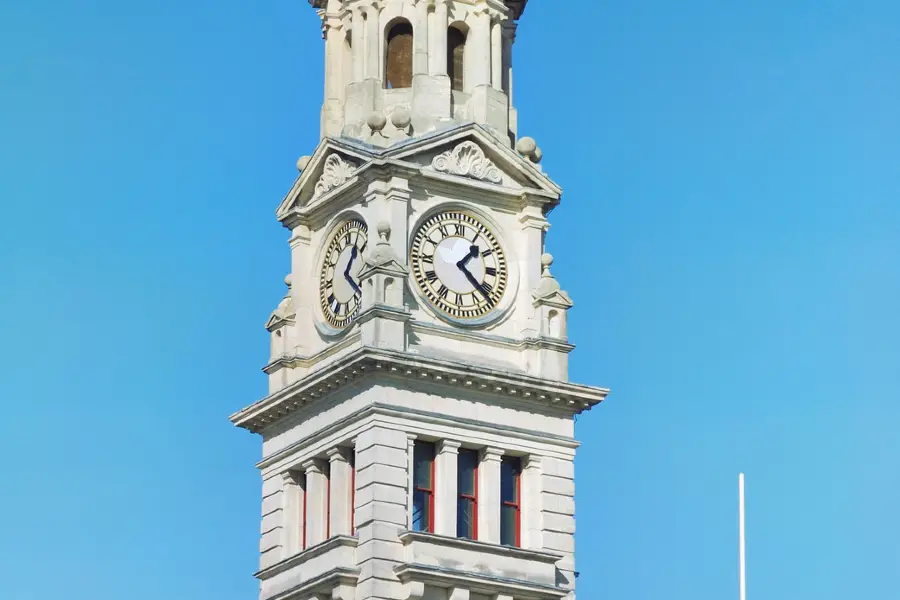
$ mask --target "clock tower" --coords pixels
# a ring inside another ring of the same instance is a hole
[[[320,16],[325,40],[325,96],[321,114],[321,140],[312,154],[297,161],[300,174],[277,210],[277,218],[290,232],[291,265],[286,294],[265,325],[271,335],[268,396],[230,417],[234,424],[262,436],[262,517],[259,566],[260,600],[409,600],[554,600],[575,598],[574,416],[604,400],[608,390],[568,382],[567,313],[573,303],[551,272],[552,257],[546,253],[547,214],[560,204],[561,190],[541,169],[541,150],[531,138],[519,136],[513,99],[513,41],[528,0],[309,0]]]

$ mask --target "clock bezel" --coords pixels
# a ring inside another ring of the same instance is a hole
[[[321,300],[322,292],[322,276],[325,266],[325,260],[327,256],[327,252],[339,230],[347,223],[353,221],[360,221],[366,226],[367,244],[372,243],[371,236],[371,229],[366,218],[357,211],[345,211],[333,217],[329,225],[322,230],[327,231],[320,239],[313,264],[315,268],[314,274],[316,282],[314,296],[315,311],[316,317],[314,321],[316,327],[323,336],[330,337],[340,336],[352,330],[357,321],[358,316],[353,318],[342,327],[337,327],[331,324],[326,314]],[[361,253],[359,260],[363,260]]]
[[[510,253],[511,246],[497,221],[481,210],[468,204],[457,202],[447,202],[431,208],[417,217],[410,228],[408,241],[407,255],[410,267],[408,276],[410,289],[412,289],[418,305],[429,314],[442,321],[459,327],[470,328],[481,328],[496,324],[508,316],[517,295],[519,282],[517,264],[514,256]],[[507,265],[507,284],[499,303],[484,315],[474,318],[466,318],[454,317],[432,303],[416,279],[413,266],[414,261],[413,250],[415,238],[423,225],[430,219],[440,214],[449,212],[459,212],[464,213],[479,221],[488,228],[502,249]]]

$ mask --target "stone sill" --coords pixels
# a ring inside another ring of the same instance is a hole
[[[417,541],[446,547],[452,549],[467,550],[481,553],[485,555],[506,556],[514,559],[533,561],[544,564],[554,564],[565,557],[561,554],[539,550],[534,550],[495,544],[486,542],[440,535],[425,532],[407,531],[399,536],[400,541],[406,546]]]
[[[327,553],[337,548],[344,547],[352,547],[354,550],[358,544],[358,538],[350,536],[334,536],[325,541],[304,550],[256,573],[254,576],[261,581],[267,580],[308,562],[317,557]]]

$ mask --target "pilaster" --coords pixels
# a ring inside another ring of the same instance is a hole
[[[391,599],[400,598],[401,586],[393,571],[394,567],[404,561],[403,547],[398,538],[400,532],[407,529],[407,502],[408,480],[407,455],[408,441],[404,432],[375,425],[358,434],[356,442],[357,454],[357,529],[359,537],[357,552],[360,574],[357,590],[358,598]]]
[[[330,505],[329,513],[330,523],[330,535],[351,535],[351,515],[352,507],[350,503],[351,495],[351,468],[349,460],[349,449],[341,447],[328,449],[327,455],[330,463],[330,493],[329,497]]]
[[[458,453],[461,446],[460,442],[449,440],[442,440],[437,445],[437,452],[435,468],[437,481],[435,483],[436,498],[435,507],[435,533],[453,537],[457,536],[457,495]]]
[[[522,482],[521,486],[522,498],[522,536],[521,543],[524,548],[539,550],[543,549],[543,538],[542,534],[544,525],[542,495],[543,486],[542,477],[542,458],[537,455],[528,455],[523,460]]]
[[[326,539],[327,525],[326,521],[327,507],[327,484],[323,462],[318,459],[312,459],[304,462],[301,466],[306,475],[306,529],[305,533],[306,549],[322,542]]]
[[[500,503],[500,491],[501,461],[504,450],[497,448],[489,447],[482,450],[478,476],[479,496],[478,527],[479,541],[500,544],[500,520],[501,516]]]

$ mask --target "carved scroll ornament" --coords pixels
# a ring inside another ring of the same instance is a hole
[[[487,181],[498,184],[502,181],[501,172],[485,155],[482,149],[475,142],[467,141],[458,145],[453,149],[436,156],[431,163],[436,171]]]
[[[317,198],[338,187],[351,178],[356,169],[355,165],[343,159],[337,154],[332,154],[326,159],[323,172],[315,186],[313,198]]]

